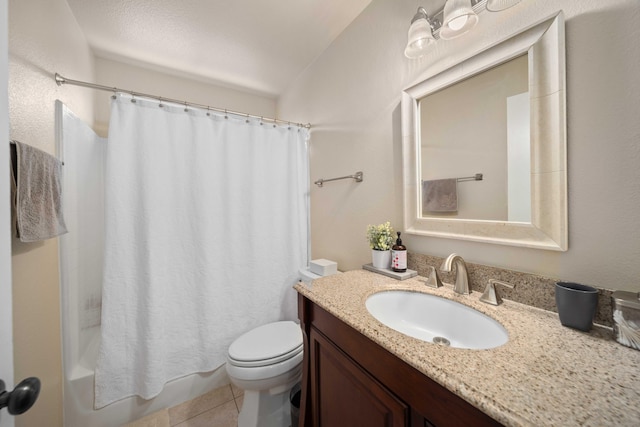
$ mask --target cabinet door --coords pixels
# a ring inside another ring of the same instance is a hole
[[[431,423],[428,419],[419,414],[412,408],[411,413],[411,427],[436,427],[435,425]],[[474,424],[472,423],[470,424],[463,424],[466,426],[473,426]]]
[[[408,427],[408,407],[365,371],[323,335],[312,327],[310,335],[311,359],[311,393],[315,427]]]

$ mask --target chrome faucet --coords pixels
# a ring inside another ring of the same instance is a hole
[[[440,267],[440,270],[444,272],[451,272],[454,263],[456,267],[456,274],[454,288],[454,292],[461,294],[470,294],[468,275],[466,265],[462,257],[458,254],[452,253],[445,260]]]

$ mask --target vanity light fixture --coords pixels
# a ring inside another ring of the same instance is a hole
[[[433,33],[433,28],[435,24],[428,16],[426,11],[423,7],[419,7],[411,22],[411,25],[408,32],[408,42],[404,52],[406,57],[413,59],[423,56],[426,52],[426,47],[436,42]]]
[[[487,0],[486,9],[492,12],[501,11],[511,7],[520,2],[522,0]]]
[[[449,40],[465,34],[475,26],[479,20],[478,14],[485,9],[491,12],[504,10],[520,2],[522,0],[446,0],[443,9],[434,14],[430,17],[424,7],[419,7],[412,19],[408,34],[408,41],[404,52],[406,57],[412,59],[420,58],[426,54],[429,46],[435,44],[438,39]]]
[[[444,7],[443,17],[443,24],[440,30],[440,37],[446,40],[455,38],[464,34],[476,25],[478,21],[478,16],[472,7],[472,0],[447,0]]]

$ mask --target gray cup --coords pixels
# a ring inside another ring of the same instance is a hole
[[[560,319],[561,325],[584,331],[588,331],[591,329],[598,302],[598,290],[592,287],[580,284],[568,282],[557,282],[555,294],[557,308]]]

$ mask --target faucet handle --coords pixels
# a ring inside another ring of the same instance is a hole
[[[516,286],[507,282],[501,281],[494,279],[490,279],[489,282],[480,298],[480,301],[497,306],[503,301],[496,292],[495,285],[496,284],[504,286],[512,289]]]
[[[425,281],[425,285],[434,288],[438,288],[443,286],[443,285],[435,267],[431,266],[430,267],[430,271],[429,276],[426,282]]]

